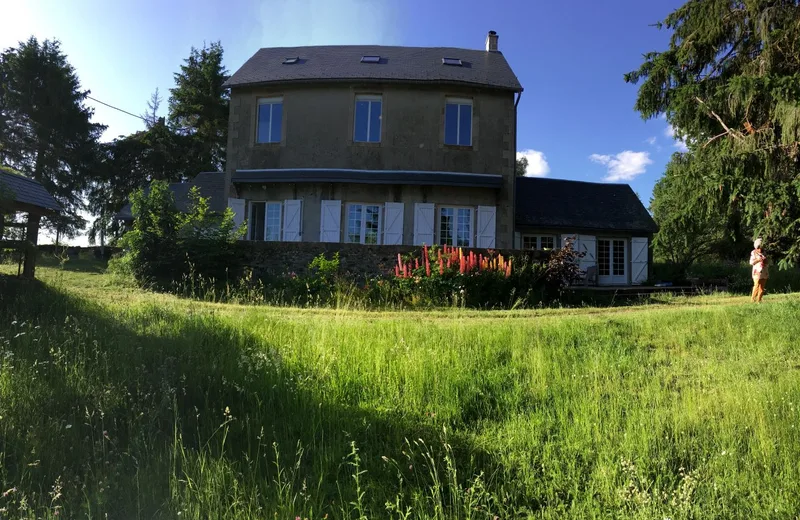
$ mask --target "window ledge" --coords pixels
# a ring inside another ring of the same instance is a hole
[[[273,142],[265,143],[255,142],[253,145],[254,148],[277,148],[281,147],[283,143],[281,142]]]
[[[446,149],[455,150],[468,151],[472,151],[473,149],[473,145],[460,145],[444,144],[444,148]]]
[[[352,146],[361,147],[372,147],[370,148],[382,147],[383,142],[370,142],[354,141],[350,141],[350,145]]]

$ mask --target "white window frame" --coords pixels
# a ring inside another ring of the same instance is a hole
[[[448,243],[447,246],[460,247],[468,247],[470,248],[474,246],[476,230],[475,227],[475,217],[476,213],[475,208],[467,206],[458,206],[442,205],[436,207],[436,213],[435,217],[436,221],[435,238],[437,245],[443,245],[441,241],[442,210],[448,209],[452,209],[454,214],[454,226],[452,239],[452,243]],[[470,221],[469,238],[469,242],[467,246],[457,246],[458,226],[458,210],[468,210],[470,213],[469,223]]]
[[[378,203],[371,203],[356,202],[346,204],[344,235],[344,243],[354,243],[366,245],[378,245],[382,244],[383,226],[383,217],[384,209],[382,204]],[[366,244],[366,207],[373,206],[378,208],[378,227],[375,244]],[[360,227],[359,242],[354,242],[350,241],[350,214],[351,208],[357,206],[361,206],[362,210]]]
[[[262,237],[259,241],[282,241],[282,231],[284,212],[283,203],[279,201],[259,200],[248,201],[248,223],[250,222],[253,211],[253,204],[265,204],[264,223],[264,233]],[[270,205],[277,205],[279,208],[278,236],[277,240],[267,240],[268,232],[268,217],[269,213],[268,210]],[[258,240],[253,238],[254,228],[249,231],[249,240]]]
[[[353,107],[354,107],[353,118],[353,142],[364,143],[380,143],[382,140],[382,112],[383,106],[382,95],[356,95]],[[356,139],[357,129],[357,105],[359,101],[364,101],[368,102],[367,125],[367,140],[363,141]],[[370,141],[369,139],[371,127],[371,114],[374,102],[380,102],[381,112],[379,119],[381,128],[379,129],[377,141]]]
[[[255,142],[258,144],[266,144],[279,143],[282,141],[283,127],[283,109],[281,116],[281,139],[273,140],[272,135],[272,122],[274,105],[279,104],[283,107],[283,99],[282,95],[277,97],[261,98],[258,99],[256,118],[256,123]],[[270,113],[268,139],[265,141],[259,141],[260,111],[263,105],[270,105]]]
[[[450,97],[445,98],[444,136],[444,142],[449,146],[460,146],[471,147],[473,142],[474,127],[473,129],[474,114],[473,99]],[[461,111],[460,106],[467,105],[471,107],[470,114],[470,139],[468,144],[460,144],[460,133],[461,127],[460,123]],[[447,105],[454,105],[458,106],[456,122],[456,144],[446,142],[447,130]]]
[[[523,234],[521,238],[521,244],[524,249],[524,244],[526,239],[533,239],[535,245],[531,250],[544,250],[542,247],[542,238],[551,238],[554,246],[550,249],[555,249],[556,245],[556,239],[555,235],[543,234]]]

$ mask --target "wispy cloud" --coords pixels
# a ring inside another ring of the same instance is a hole
[[[650,145],[653,146],[655,145],[657,140],[656,136],[653,136],[649,138],[645,141]]]
[[[550,167],[543,152],[530,149],[528,149],[517,153],[517,160],[523,157],[527,159],[528,163],[526,172],[526,176],[535,177],[545,177],[550,171]]]
[[[591,161],[603,165],[607,167],[607,174],[604,180],[610,182],[631,180],[637,176],[646,172],[646,167],[654,162],[650,159],[649,152],[643,152],[623,151],[613,156],[609,155],[592,154],[589,158]]]
[[[664,131],[664,135],[674,141],[673,145],[678,151],[683,153],[688,152],[688,147],[684,138],[679,137],[674,126],[669,123]]]

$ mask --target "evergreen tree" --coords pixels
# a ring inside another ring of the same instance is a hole
[[[669,47],[666,51],[647,53],[641,68],[624,76],[627,82],[641,82],[635,107],[646,120],[664,114],[679,136],[687,140],[695,169],[704,171],[699,178],[709,212],[740,212],[745,227],[764,237],[766,244],[785,266],[800,261],[800,98],[800,0],[690,0],[670,15],[659,25],[672,31]]]
[[[192,136],[199,150],[199,161],[202,165],[200,170],[221,170],[224,166],[229,110],[229,93],[222,85],[228,79],[227,71],[222,63],[223,49],[219,41],[199,50],[193,47],[180,72],[175,74],[176,88],[170,89],[169,112],[170,124],[186,134]]]
[[[105,127],[91,122],[93,111],[84,104],[89,91],[82,91],[77,75],[60,49],[60,42],[53,40],[40,41],[33,37],[16,48],[6,49],[0,56],[0,134],[2,141],[0,148],[0,163],[8,165],[41,183],[61,204],[64,209],[62,214],[45,220],[45,226],[57,232],[57,240],[62,236],[74,236],[86,223],[77,213],[83,206],[82,195],[88,184],[96,150],[97,141]]]

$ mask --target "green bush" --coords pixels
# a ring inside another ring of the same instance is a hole
[[[125,258],[116,262],[114,269],[132,275],[139,285],[167,289],[174,288],[177,281],[186,282],[186,277],[209,279],[218,283],[238,279],[240,272],[229,272],[230,266],[235,266],[236,242],[244,233],[244,228],[236,229],[230,207],[221,216],[209,212],[208,200],[200,196],[196,187],[192,188],[189,195],[190,201],[188,212],[180,212],[176,207],[173,195],[165,181],[153,181],[147,193],[140,189],[131,198],[133,213],[135,217],[133,229],[124,235],[120,242],[125,251]]]

